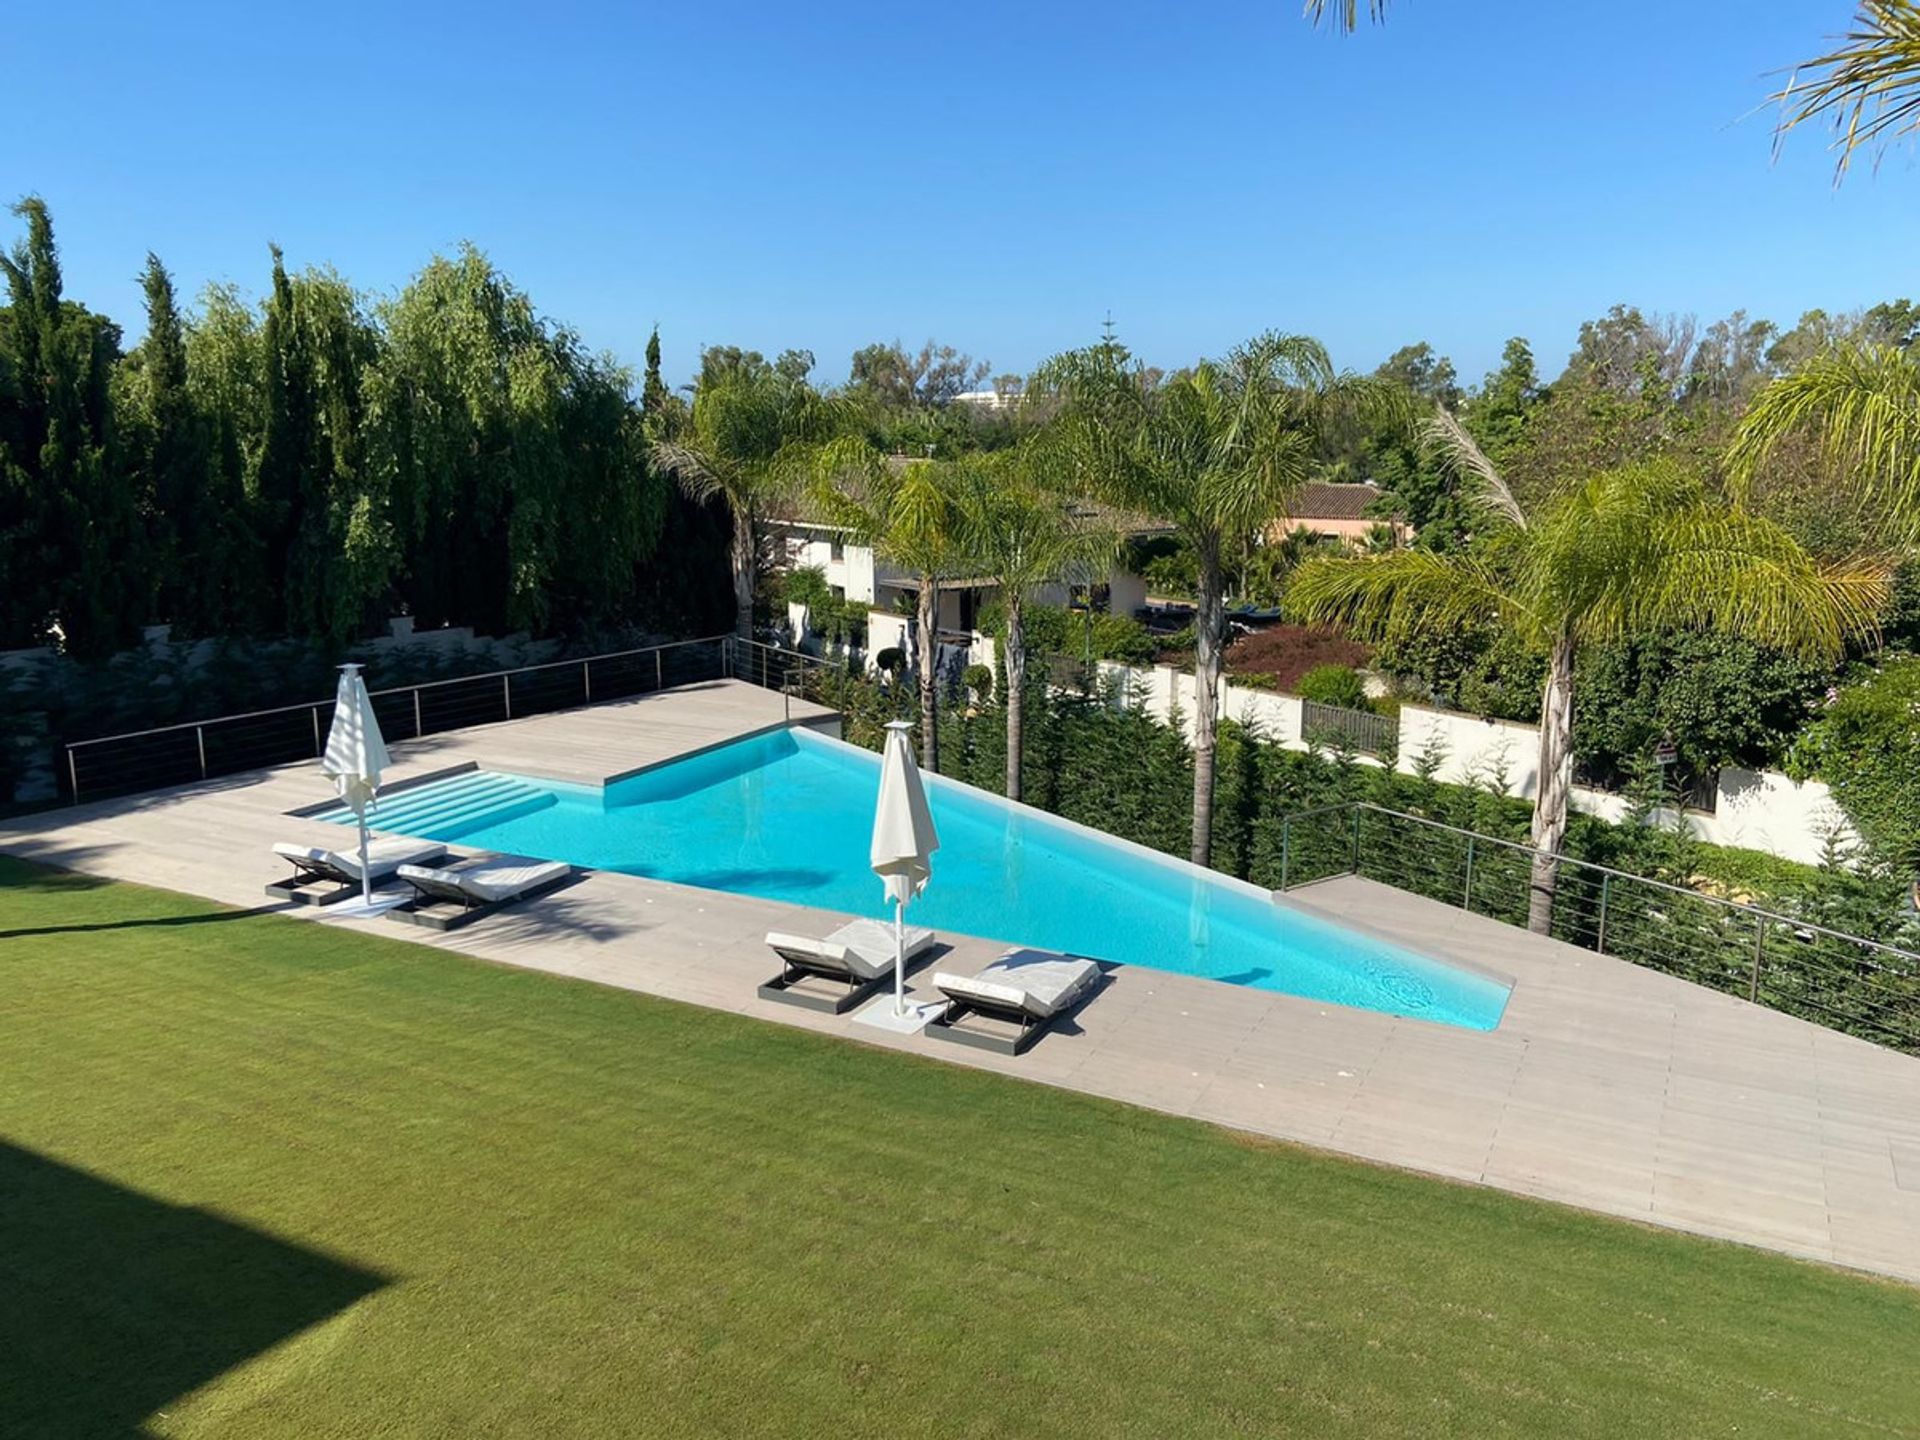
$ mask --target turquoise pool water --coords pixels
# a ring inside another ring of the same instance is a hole
[[[928,777],[927,789],[941,840],[930,886],[909,912],[920,925],[1479,1029],[1497,1025],[1509,994],[1506,985],[1306,915],[1229,879],[1088,831],[962,785]],[[801,730],[761,735],[660,767],[600,790],[487,772],[469,773],[390,795],[369,813],[376,830],[572,862],[577,865],[880,917],[890,914],[866,860],[879,774],[878,755]]]

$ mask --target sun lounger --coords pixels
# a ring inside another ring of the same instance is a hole
[[[1101,977],[1101,967],[1093,960],[1043,950],[1012,948],[974,977],[938,972],[932,983],[948,1001],[944,1012],[928,1024],[927,1035],[1015,1056],[1092,994]]]
[[[397,875],[412,888],[412,896],[386,912],[389,918],[438,930],[449,930],[463,926],[506,907],[552,890],[571,879],[575,871],[566,863],[512,855],[492,855],[469,858],[445,867],[403,865]]]
[[[327,905],[361,893],[360,857],[356,846],[341,850],[283,843],[273,845],[273,853],[291,863],[294,872],[291,878],[265,886],[268,896],[300,903]],[[367,871],[374,887],[393,877],[403,865],[431,863],[445,856],[445,846],[401,837],[383,837],[369,842]]]
[[[893,925],[876,920],[861,919],[848,922],[823,940],[777,932],[767,933],[766,942],[782,959],[781,974],[758,987],[759,996],[837,1015],[866,1001],[890,983],[897,957]],[[904,931],[904,953],[908,969],[934,946],[935,936],[930,929],[910,927]]]

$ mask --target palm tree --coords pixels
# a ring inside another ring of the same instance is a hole
[[[655,433],[650,446],[655,465],[674,476],[685,495],[699,503],[719,498],[729,511],[733,529],[730,557],[736,612],[736,633],[742,640],[752,640],[755,585],[759,566],[757,524],[772,504],[792,491],[809,452],[837,427],[836,406],[800,379],[768,366],[735,365],[721,368],[700,383],[688,418],[678,434]]]
[[[1841,36],[1837,47],[1794,68],[1786,85],[1768,98],[1783,107],[1775,133],[1776,151],[1788,132],[1809,121],[1830,121],[1835,135],[1831,148],[1836,152],[1836,182],[1845,176],[1855,152],[1865,148],[1879,153],[1902,136],[1920,132],[1920,0],[1862,0],[1852,30]],[[1350,33],[1359,27],[1361,0],[1305,0],[1304,13],[1315,24],[1330,20],[1335,28]],[[1377,24],[1385,21],[1389,0],[1366,0],[1365,13]]]
[[[968,569],[996,583],[1005,615],[1003,696],[1006,707],[1006,796],[1016,801],[1022,798],[1026,664],[1024,605],[1033,591],[1046,583],[1092,575],[1115,555],[1118,535],[1096,511],[1069,501],[1064,482],[1072,471],[1045,431],[1013,449],[969,457],[953,466],[956,540]]]
[[[1158,384],[1114,341],[1055,358],[1036,377],[1037,389],[1059,396],[1061,434],[1086,486],[1102,500],[1173,524],[1196,559],[1194,793],[1191,858],[1204,866],[1210,859],[1218,700],[1224,650],[1226,581],[1313,471],[1328,433],[1355,405],[1387,411],[1403,405],[1402,392],[1381,382],[1336,372],[1324,347],[1312,338],[1270,333],[1236,349],[1224,362],[1205,361]]]
[[[1576,654],[1585,643],[1661,630],[1700,629],[1735,635],[1821,660],[1837,660],[1850,640],[1871,636],[1889,588],[1887,563],[1870,557],[1827,566],[1813,559],[1782,526],[1709,499],[1695,479],[1667,461],[1597,475],[1553,497],[1533,516],[1523,511],[1495,469],[1444,411],[1434,429],[1481,505],[1487,528],[1474,546],[1455,554],[1413,548],[1376,556],[1316,559],[1297,572],[1288,590],[1288,603],[1306,618],[1344,625],[1361,638],[1385,640],[1467,624],[1506,626],[1548,659],[1541,707],[1538,789],[1533,818],[1529,928],[1546,934],[1551,921],[1559,851],[1566,831],[1573,762],[1571,727]]]
[[[1817,441],[1830,470],[1864,499],[1880,506],[1909,541],[1920,527],[1920,361],[1894,346],[1837,346],[1813,357],[1794,373],[1775,380],[1759,393],[1743,416],[1728,458],[1737,487],[1750,486],[1776,447],[1793,435],[1807,435]]]
[[[922,764],[929,770],[938,771],[936,658],[940,584],[956,575],[963,564],[953,477],[948,467],[926,459],[899,464],[858,437],[845,437],[820,448],[811,458],[812,499],[829,520],[847,529],[857,541],[871,546],[876,555],[914,574],[917,584],[917,674],[922,730]]]

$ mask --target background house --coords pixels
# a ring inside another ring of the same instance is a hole
[[[1287,513],[1275,519],[1268,528],[1267,539],[1276,542],[1302,527],[1317,537],[1336,540],[1356,549],[1365,547],[1375,526],[1386,525],[1391,529],[1396,546],[1410,544],[1413,532],[1402,514],[1386,516],[1368,512],[1386,493],[1370,483],[1315,482],[1306,483]]]
[[[872,548],[851,538],[849,530],[811,515],[800,502],[783,517],[764,522],[775,565],[783,569],[818,568],[836,599],[870,605],[865,650],[869,666],[880,651],[897,646],[912,654],[911,632],[917,610],[919,578],[878,558]],[[940,581],[937,618],[943,665],[994,664],[993,639],[978,629],[982,614],[999,599],[999,586],[989,577],[962,577]],[[1147,605],[1148,581],[1127,566],[1123,555],[1089,584],[1084,577],[1066,577],[1033,590],[1028,603],[1038,606],[1091,605],[1095,610],[1131,616]],[[1120,526],[1129,536],[1165,533],[1159,522],[1125,521]],[[789,614],[789,625],[798,641],[806,640],[804,614]]]

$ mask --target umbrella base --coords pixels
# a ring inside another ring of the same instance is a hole
[[[370,901],[363,899],[357,891],[350,898],[329,904],[325,911],[315,916],[330,921],[338,920],[361,921],[382,917],[405,901],[405,895],[375,893]]]
[[[876,997],[852,1016],[854,1023],[900,1034],[918,1033],[945,1008],[945,1001],[937,999],[917,1001],[908,997],[902,1013],[897,1013],[895,996],[889,992]]]

